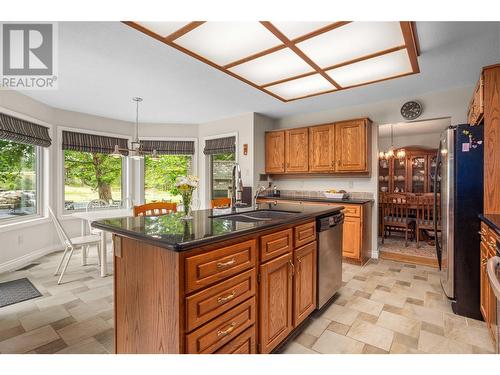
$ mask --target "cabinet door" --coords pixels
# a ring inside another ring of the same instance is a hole
[[[270,261],[260,266],[261,279],[260,286],[260,333],[259,337],[260,347],[260,353],[269,353],[293,330],[292,313],[293,306],[292,303],[293,281],[292,268],[292,254],[289,253]]]
[[[309,170],[312,172],[331,172],[335,170],[334,151],[334,124],[328,125],[316,126],[309,128]]]
[[[317,243],[314,241],[295,250],[294,255],[295,276],[294,279],[294,326],[296,327],[308,317],[316,308],[316,299],[317,255]]]
[[[276,132],[270,132],[266,133],[266,143],[265,148],[266,156],[266,173],[281,173],[285,171],[285,131],[278,131]]]
[[[285,133],[285,171],[297,173],[300,172],[308,172],[309,168],[308,153],[308,128],[287,130]]]
[[[489,291],[489,282],[486,268],[486,264],[488,257],[488,250],[484,240],[482,240],[480,244],[480,310],[486,323],[489,324],[489,300],[488,302],[490,292]]]
[[[363,120],[357,120],[341,122],[335,124],[335,143],[336,149],[335,154],[335,158],[337,162],[336,171],[341,172],[364,172],[368,171],[367,150],[367,120],[361,119]]]
[[[344,216],[343,233],[343,242],[342,248],[343,256],[355,259],[360,259],[361,233],[361,219],[358,217],[350,217]]]

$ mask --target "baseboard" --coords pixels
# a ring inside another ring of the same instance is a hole
[[[15,270],[21,268],[42,257],[53,252],[59,251],[63,249],[61,245],[52,245],[32,252],[22,256],[18,258],[13,259],[4,263],[0,264],[0,274],[6,272]]]

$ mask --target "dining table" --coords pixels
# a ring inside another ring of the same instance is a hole
[[[73,213],[70,216],[81,220],[81,234],[82,236],[86,235],[91,223],[99,220],[123,217],[129,217],[133,216],[133,208],[114,208],[112,209],[108,208],[106,209],[98,209],[90,211],[81,211]],[[100,256],[100,276],[103,277],[107,276],[108,272],[107,267],[107,232],[102,230],[92,229],[100,232],[101,249]]]

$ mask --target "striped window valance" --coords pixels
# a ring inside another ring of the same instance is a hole
[[[236,136],[230,136],[232,137],[219,138],[206,140],[205,143],[204,154],[208,155],[235,152],[236,148],[235,141],[236,143]]]
[[[194,155],[195,153],[194,141],[190,141],[174,140],[170,141],[152,140],[141,140],[141,144],[144,151],[151,152],[155,149],[159,155]]]
[[[104,136],[92,134],[67,131],[62,131],[62,150],[70,150],[87,152],[109,154],[113,153],[115,145],[118,145],[120,148],[127,149],[128,145],[127,139]]]
[[[0,139],[2,139],[25,144],[38,145],[36,146],[49,147],[51,144],[51,137],[50,139],[48,128],[31,122],[7,115],[3,113],[0,113]]]

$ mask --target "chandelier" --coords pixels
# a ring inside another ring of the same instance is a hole
[[[129,157],[138,160],[142,158],[146,155],[150,154],[153,159],[158,159],[158,154],[156,149],[153,149],[151,152],[143,150],[142,144],[139,139],[139,103],[144,100],[140,97],[133,97],[132,99],[136,104],[136,109],[135,132],[135,137],[131,144],[131,148],[121,148],[116,144],[113,151],[112,156],[117,157],[124,157],[123,152],[127,152]]]
[[[379,153],[379,159],[384,159],[388,160],[394,158],[394,157],[398,158],[401,162],[405,159],[406,155],[406,151],[402,148],[398,150],[395,149],[393,139],[393,124],[390,125],[391,131],[391,145],[387,152],[381,151]]]

